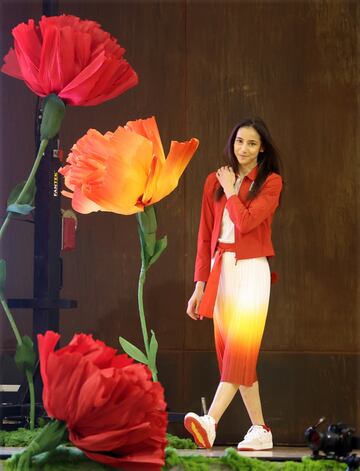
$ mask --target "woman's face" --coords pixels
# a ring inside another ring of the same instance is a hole
[[[259,152],[263,152],[263,147],[261,143],[261,138],[258,132],[252,127],[246,126],[238,129],[234,143],[234,152],[237,159],[240,165],[249,168],[255,167],[257,163],[257,159]]]

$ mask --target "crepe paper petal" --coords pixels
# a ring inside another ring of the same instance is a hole
[[[96,130],[91,129],[73,145],[64,167],[58,170],[65,177],[65,186],[74,193],[63,191],[63,195],[72,198],[72,206],[74,210],[83,213],[101,210],[127,215],[143,212],[145,208],[149,207],[169,194],[176,188],[180,177],[197,149],[199,142],[195,137],[188,141],[181,143],[172,141],[168,158],[164,159],[163,148],[155,118],[153,117],[143,120],[130,121],[123,127],[119,126],[114,132],[107,132],[103,135]]]
[[[161,200],[175,189],[181,176],[196,150],[199,144],[198,140],[194,138],[189,141],[180,143],[172,140],[169,154],[162,169],[158,178],[157,187],[151,202],[153,204]]]
[[[42,335],[38,335],[40,370],[44,385],[43,401],[47,414],[57,420],[66,423],[70,441],[92,459],[103,464],[118,465],[124,470],[137,469],[155,469],[159,471],[164,464],[165,454],[167,417],[163,389],[160,384],[151,380],[151,372],[145,365],[135,363],[126,355],[116,355],[116,350],[87,334],[76,334],[68,345],[55,351],[60,335],[49,331]]]
[[[38,25],[31,19],[26,23],[21,23],[13,29],[14,46],[4,58],[4,64],[0,70],[6,74],[22,80],[36,94],[42,97],[52,94],[58,95],[66,104],[82,106],[93,106],[116,97],[138,83],[137,75],[131,66],[123,57],[125,51],[110,34],[102,30],[99,24],[93,21],[84,20],[72,15],[62,15],[50,17],[42,17]]]
[[[47,371],[47,364],[48,358],[50,353],[54,351],[55,347],[60,339],[60,335],[56,333],[51,331],[47,331],[45,335],[40,334],[37,336],[38,344],[39,358],[41,358],[40,366],[40,370],[43,383],[44,387],[44,391],[47,391],[49,387],[46,371]]]
[[[23,76],[17,60],[16,54],[13,48],[10,48],[9,52],[4,56],[4,64],[1,69],[4,74],[10,75],[18,79],[23,80]]]
[[[157,124],[154,116],[151,117],[144,120],[140,119],[133,121],[128,121],[125,127],[129,129],[134,133],[139,134],[148,139],[152,142],[154,147],[153,150],[155,156],[159,159],[162,164],[165,160],[165,156]]]

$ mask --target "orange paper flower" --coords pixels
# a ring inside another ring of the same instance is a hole
[[[194,138],[185,142],[172,141],[167,159],[165,156],[155,118],[151,118],[143,120],[130,121],[123,127],[118,127],[115,132],[108,132],[104,135],[94,129],[90,129],[87,134],[77,141],[68,157],[66,166],[58,171],[65,176],[65,184],[72,192],[63,191],[64,195],[72,198],[72,208],[81,213],[89,213],[95,211],[108,211],[126,215],[133,214],[144,210],[145,206],[154,204],[172,192],[178,184],[179,179],[196,150],[200,141]]]

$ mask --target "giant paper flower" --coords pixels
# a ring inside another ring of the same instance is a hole
[[[110,34],[102,30],[99,24],[93,21],[82,20],[71,14],[51,17],[42,17],[37,27],[31,18],[27,23],[21,23],[13,29],[14,45],[4,59],[5,63],[1,70],[8,75],[24,80],[28,87],[36,94],[43,97],[53,93],[57,95],[66,103],[72,105],[96,105],[119,95],[138,83],[137,75],[132,68],[123,57],[125,51]]]
[[[163,389],[161,385],[152,381],[150,372],[147,367],[141,364],[136,364],[125,354],[116,356],[116,351],[99,341],[94,341],[91,335],[76,334],[69,345],[56,351],[54,349],[60,337],[57,333],[49,331],[42,335],[38,335],[38,339],[41,375],[44,383],[43,400],[44,406],[49,416],[66,423],[70,441],[84,452],[89,458],[99,462],[126,470],[160,470],[164,462],[165,433],[167,424]]]
[[[66,196],[72,198],[72,208],[81,213],[89,213],[95,211],[109,211],[126,215],[132,214],[143,211],[145,206],[150,206],[162,199],[174,190],[178,184],[179,179],[196,150],[199,143],[195,138],[185,142],[172,141],[167,159],[165,156],[155,118],[151,118],[143,120],[130,121],[123,127],[118,127],[115,132],[108,132],[104,135],[94,129],[90,129],[87,134],[77,141],[68,157],[66,166],[58,171],[65,176],[65,184],[72,192],[62,192]]]

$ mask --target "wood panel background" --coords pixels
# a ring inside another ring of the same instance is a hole
[[[244,115],[262,115],[282,152],[286,183],[282,204],[274,222],[274,242],[277,254],[272,267],[280,272],[281,282],[272,289],[269,315],[258,367],[265,415],[274,432],[276,443],[303,443],[303,430],[324,414],[329,422],[344,421],[360,429],[360,373],[358,180],[359,176],[358,154],[359,114],[357,41],[360,10],[356,1],[193,1],[133,1],[108,2],[60,1],[61,11],[96,20],[128,49],[126,57],[139,74],[140,84],[119,98],[94,108],[68,108],[61,135],[64,152],[92,126],[103,132],[131,120],[156,115],[165,149],[171,139],[180,140],[194,136],[200,138],[200,147],[175,192],[157,205],[159,235],[168,234],[169,245],[165,253],[149,272],[145,290],[145,303],[149,327],[155,330],[159,343],[159,377],[165,388],[170,411],[200,410],[200,396],[205,396],[209,404],[218,380],[211,321],[194,322],[185,317],[185,306],[193,288],[193,268],[202,188],[205,176],[222,162],[222,151],[232,126]],[[88,332],[117,347],[119,334],[140,346],[141,341],[136,302],[137,279],[140,263],[135,218],[98,213],[80,217],[76,252],[64,253],[64,297],[79,299],[79,309],[61,312],[61,332],[64,343],[77,331]],[[2,206],[10,189],[27,173],[34,151],[32,123],[35,98],[20,81],[1,75],[1,151],[0,166]],[[3,252],[9,258],[8,296],[30,296],[32,287],[32,230],[29,224],[20,231],[13,224],[4,241]],[[17,23],[40,15],[40,2],[1,2],[1,51],[3,56],[11,42],[10,30]],[[250,424],[239,397],[225,414],[218,433],[219,444],[238,441]],[[17,381],[18,376],[11,360],[14,341],[3,315],[1,321],[1,382]],[[31,315],[26,312],[15,312],[23,332],[31,332]],[[173,431],[183,435],[183,428],[173,426]]]

